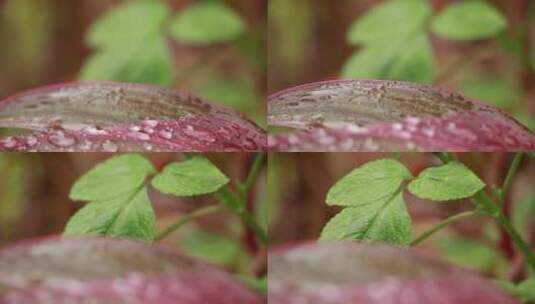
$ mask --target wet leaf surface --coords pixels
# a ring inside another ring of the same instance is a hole
[[[475,303],[498,304],[512,304],[517,302],[502,293],[488,281],[462,269],[442,263],[408,250],[382,246],[339,242],[331,243],[307,244],[288,249],[275,250],[270,253],[268,258],[269,272],[268,276],[269,292],[268,298],[270,304],[295,304],[302,303],[347,304],[351,303],[368,304],[426,304],[430,303],[453,304],[470,304]]]
[[[262,299],[226,273],[214,267],[196,260],[178,255],[166,249],[137,242],[114,239],[92,238],[43,239],[24,243],[0,250],[0,303],[5,304],[25,303],[30,304],[94,303],[101,304],[129,303],[198,304],[210,303],[219,304],[233,304],[237,303],[252,304],[262,303]]]
[[[308,84],[292,88],[270,96],[268,102],[268,125],[276,127],[287,127],[295,130],[289,134],[269,135],[268,145],[272,150],[287,151],[404,151],[409,150],[432,151],[525,151],[535,149],[535,134],[504,112],[490,105],[435,87],[404,82],[375,80],[340,80]]]
[[[108,82],[83,82],[44,87],[21,93],[0,102],[0,128],[31,130],[31,134],[0,139],[0,151],[151,151],[255,151],[264,149],[266,142],[265,133],[252,122],[234,111],[202,100],[194,96],[156,86]]]

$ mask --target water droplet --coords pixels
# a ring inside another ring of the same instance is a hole
[[[7,137],[2,141],[4,146],[5,147],[9,149],[13,148],[17,145],[17,141],[15,140],[11,137]]]
[[[399,123],[396,123],[392,125],[392,129],[396,131],[401,131],[403,129],[403,125]]]
[[[37,144],[38,140],[36,137],[32,136],[28,136],[26,139],[26,143],[31,147]]]
[[[139,140],[146,141],[150,139],[150,136],[148,134],[139,132],[129,132],[127,135],[128,137]]]
[[[167,139],[171,139],[173,137],[173,133],[169,131],[163,130],[162,130],[158,132],[158,136],[160,136],[162,138]]]
[[[138,132],[142,129],[138,126],[132,126],[128,128],[129,131],[134,132]]]
[[[145,120],[141,123],[144,125],[151,128],[154,128],[158,126],[158,121],[154,120],[152,120],[148,119],[150,120]]]
[[[215,142],[216,138],[208,132],[206,131],[201,130],[197,130],[192,126],[188,126],[184,131],[185,134],[198,140],[206,142]]]
[[[153,149],[153,146],[149,144],[145,144],[143,145],[145,150],[150,151],[154,150]]]
[[[60,131],[55,134],[49,136],[48,140],[53,144],[60,147],[68,147],[73,145],[76,143],[76,139],[73,137],[65,135],[65,133],[61,131]]]

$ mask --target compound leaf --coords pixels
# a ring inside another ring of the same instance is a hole
[[[73,186],[70,193],[70,198],[74,200],[93,201],[105,201],[117,198],[121,198],[139,189],[148,175],[156,171],[149,161],[140,155],[136,154],[128,154],[112,158],[98,165],[81,177],[78,180]]]
[[[485,183],[480,180],[472,171],[459,162],[451,162],[447,164],[439,167],[429,168],[420,173],[418,177],[409,184],[408,189],[415,195],[423,199],[429,199],[437,201],[443,201],[459,199],[469,197],[473,195],[485,187]]]
[[[178,196],[190,196],[206,194],[214,192],[218,190],[229,182],[229,179],[215,166],[208,160],[201,156],[197,156],[182,162],[177,162],[170,164],[164,169],[162,173],[158,174],[152,181],[153,186],[160,191],[167,194],[172,194]]]
[[[397,191],[404,180],[413,177],[404,165],[395,160],[389,159],[383,159],[367,163],[351,172],[336,183],[328,192],[326,201],[329,205],[352,206],[361,206],[383,200],[390,197]]]
[[[241,34],[245,31],[245,25],[240,16],[229,7],[219,2],[202,2],[192,6],[174,17],[172,21],[170,31],[174,38],[181,42],[192,44],[206,44],[224,42],[232,40]]]
[[[442,37],[453,40],[469,40],[490,38],[497,35],[506,28],[507,22],[503,15],[494,7],[483,1],[463,1],[449,6],[434,19],[431,28],[433,32]]]
[[[155,215],[148,196],[146,187],[143,187],[130,193],[119,196],[110,200],[94,202],[88,204],[78,211],[68,222],[64,233],[66,235],[89,235],[106,236],[135,239],[149,241],[153,240],[154,234]]]
[[[385,242],[394,245],[401,245],[405,246],[409,244],[411,239],[411,219],[405,204],[402,191],[398,191],[398,193],[391,194],[390,197],[381,199],[365,205],[357,207],[348,207],[344,209],[329,222],[323,229],[320,240],[331,240],[352,239],[368,241],[376,241]]]

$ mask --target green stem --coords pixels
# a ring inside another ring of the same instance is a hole
[[[218,191],[216,195],[222,204],[240,217],[245,224],[251,229],[262,243],[262,244],[267,245],[268,243],[268,237],[266,233],[258,223],[254,217],[246,208],[245,198],[240,199],[227,186]]]
[[[486,213],[492,217],[497,220],[497,221],[509,235],[514,243],[521,251],[524,255],[528,264],[529,264],[533,271],[535,271],[535,255],[529,245],[524,242],[519,234],[501,210],[484,191],[479,191],[474,197],[478,206],[482,207]]]
[[[509,189],[510,189],[512,181],[518,170],[523,158],[524,154],[522,153],[516,153],[507,174],[504,182],[500,190],[500,200],[503,202]]]
[[[254,162],[249,173],[243,188],[243,192],[246,194],[250,191],[259,175],[261,171],[262,165],[266,156],[266,154],[264,153],[260,153],[256,155]]]
[[[155,241],[159,241],[165,238],[172,233],[191,221],[203,217],[221,212],[224,209],[219,205],[211,205],[198,209],[191,213],[184,216],[177,222],[173,224],[161,232],[155,237]]]
[[[463,212],[452,216],[445,219],[434,226],[430,229],[425,232],[411,242],[410,246],[414,246],[419,244],[426,239],[438,231],[451,224],[457,221],[471,217],[481,214],[476,211],[466,211],[468,212]]]

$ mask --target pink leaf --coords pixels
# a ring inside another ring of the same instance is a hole
[[[356,303],[363,304],[427,304],[431,303],[452,304],[472,304],[476,303],[495,304],[512,304],[517,302],[501,292],[494,286],[481,277],[456,267],[444,264],[409,250],[383,246],[340,242],[330,243],[308,244],[285,250],[272,251],[268,258],[269,304],[321,303],[326,304]]]
[[[261,296],[255,294],[236,281],[231,275],[199,261],[178,255],[168,250],[143,243],[124,240],[96,238],[68,238],[66,239],[50,239],[23,243],[0,251],[0,303],[5,304],[24,303],[28,304],[95,303],[122,303],[203,304],[207,303],[222,304],[262,304]]]
[[[295,87],[270,96],[268,102],[268,123],[272,126],[287,127],[298,130],[288,134],[272,135],[268,137],[268,146],[273,150],[320,151],[400,151],[409,150],[432,151],[527,151],[535,149],[535,135],[509,115],[494,107],[439,88],[403,82],[375,80],[339,80],[311,84]]]
[[[264,150],[266,143],[265,132],[253,123],[236,112],[217,105],[208,103],[196,97],[167,89],[149,85],[106,82],[86,82],[49,86],[21,93],[0,102],[0,128],[10,128],[34,131],[30,134],[0,139],[0,151],[183,151],[251,151]]]

